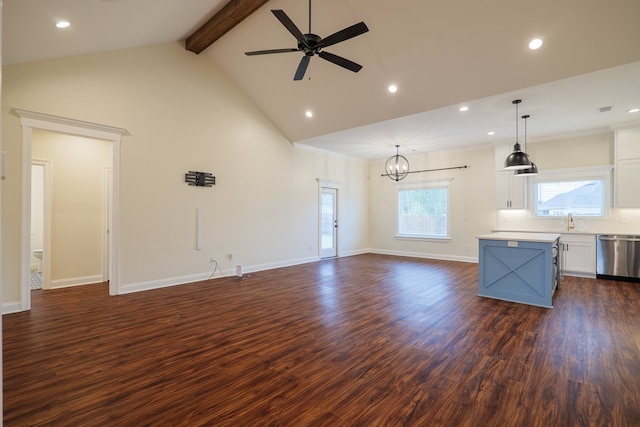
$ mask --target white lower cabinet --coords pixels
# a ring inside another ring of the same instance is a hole
[[[562,234],[560,240],[563,251],[562,250],[563,270],[566,275],[589,277],[595,277],[596,271],[596,258],[595,235],[575,234]]]

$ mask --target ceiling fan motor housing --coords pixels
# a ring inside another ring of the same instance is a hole
[[[307,33],[309,34],[304,34],[304,39],[298,43],[298,50],[304,51],[305,55],[309,56],[313,56],[314,54],[319,53],[320,49],[318,45],[322,39],[321,37],[315,34]]]

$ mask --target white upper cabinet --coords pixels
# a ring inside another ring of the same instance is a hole
[[[506,158],[512,151],[512,146],[508,144],[504,144],[500,145],[495,145],[495,171],[504,171],[504,162]]]
[[[640,159],[640,127],[635,128],[621,129],[616,131],[615,142],[616,160],[623,160]]]
[[[615,206],[618,208],[640,208],[640,191],[638,191],[638,182],[640,182],[640,127],[636,127],[617,130],[615,136]]]
[[[526,209],[526,177],[519,176],[515,176],[513,171],[504,171],[504,162],[506,158],[512,150],[512,145],[500,145],[495,147],[496,192],[496,209]]]
[[[515,176],[513,171],[501,171],[496,173],[496,207],[499,209],[525,209],[526,205],[525,202],[525,184],[526,178]]]

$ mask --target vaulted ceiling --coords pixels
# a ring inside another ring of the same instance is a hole
[[[269,10],[282,8],[303,33],[309,32],[309,1],[301,0],[260,0],[162,0],[4,0],[3,62],[9,64],[186,39],[213,17],[215,27],[225,24],[224,35],[200,53],[202,60],[214,60],[293,143],[368,159],[388,157],[399,143],[402,150],[421,152],[514,140],[515,113],[511,101],[521,97],[520,114],[530,114],[528,134],[531,142],[562,135],[599,132],[614,126],[640,123],[640,113],[626,113],[631,107],[640,107],[640,24],[640,2],[633,0],[539,0],[533,3],[519,0],[407,0],[397,1],[345,0],[324,0],[312,2],[312,32],[323,37],[363,20],[371,31],[325,49],[363,65],[361,72],[353,73],[314,55],[304,80],[294,82],[292,78],[303,53],[298,52],[246,57],[245,51],[296,47],[296,40]],[[228,9],[246,3],[257,10],[244,19]],[[55,19],[69,19],[73,25],[64,33],[52,27]],[[531,50],[526,46],[535,36],[544,40],[541,49]],[[399,87],[394,95],[386,90],[391,82]],[[612,106],[609,112],[600,112],[599,108]],[[313,118],[306,118],[305,111],[313,111]],[[470,108],[465,113],[458,110],[464,105]]]

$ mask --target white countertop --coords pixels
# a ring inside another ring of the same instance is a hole
[[[477,236],[478,239],[493,240],[527,241],[534,242],[553,242],[561,237],[560,234],[552,233],[523,232],[522,232],[496,232]]]
[[[543,230],[533,231],[513,229],[494,229],[493,233],[494,232],[511,232],[534,233],[549,233],[554,234],[556,233],[564,235],[568,234],[583,235],[613,234],[623,234],[625,233],[611,232],[605,232],[583,231],[579,231],[574,229],[570,230],[565,230],[559,231],[555,230],[549,231],[551,230]],[[632,232],[628,234],[633,234]]]

